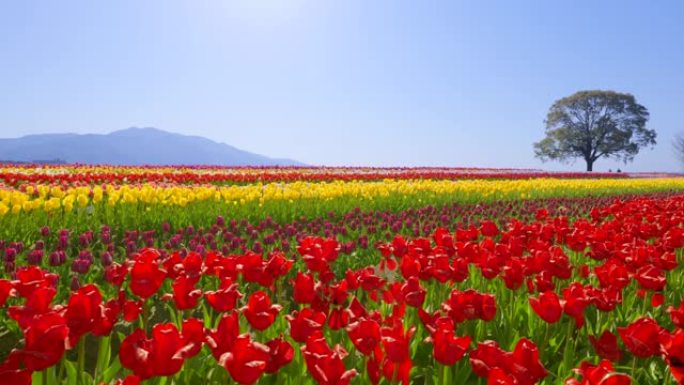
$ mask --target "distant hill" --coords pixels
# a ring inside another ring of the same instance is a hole
[[[216,142],[203,137],[183,135],[152,128],[130,128],[106,134],[50,134],[28,135],[20,138],[0,139],[0,160],[15,162],[33,162],[43,159],[53,159],[70,163],[126,165],[219,165],[242,166],[301,165],[303,164],[289,159],[275,159],[241,150],[227,144]]]

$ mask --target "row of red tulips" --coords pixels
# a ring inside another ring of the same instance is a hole
[[[1,328],[22,338],[0,366],[0,384],[56,383],[157,383],[236,382],[346,384],[352,382],[451,383],[457,376],[466,383],[513,384],[559,383],[593,385],[684,383],[684,284],[679,260],[684,242],[684,198],[638,199],[595,208],[587,219],[570,220],[541,209],[529,223],[513,219],[504,226],[483,219],[478,227],[436,228],[429,238],[408,239],[400,236],[378,245],[378,252],[368,251],[368,267],[346,268],[340,254],[341,245],[334,238],[300,237],[296,256],[277,251],[264,255],[251,252],[232,256],[213,249],[144,248],[118,256],[103,272],[84,276],[84,284],[71,292],[63,277],[36,266],[16,268],[11,279],[0,280],[0,308],[5,309]]]
[[[4,172],[0,173],[0,181],[7,186],[14,187],[34,185],[86,186],[102,184],[137,184],[141,183],[172,184],[237,184],[304,181],[310,182],[357,181],[380,181],[388,178],[406,180],[430,179],[437,180],[494,179],[561,178],[566,179],[589,178],[623,178],[629,176],[624,173],[608,173],[548,172],[521,170],[493,170],[461,169],[391,170],[370,171],[358,170],[328,170],[324,168],[319,170],[308,170],[304,172],[297,170],[280,170],[266,169],[255,172],[244,173],[239,170],[228,170],[218,173],[199,173],[194,171],[180,172],[168,172],[148,171],[133,173],[123,173],[116,171],[100,171],[72,173],[42,173]]]

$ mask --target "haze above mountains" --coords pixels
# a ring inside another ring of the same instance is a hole
[[[135,127],[104,134],[47,134],[29,135],[18,138],[0,139],[0,161],[21,162],[58,162],[92,164],[133,165],[216,165],[243,166],[304,165],[296,160],[272,158],[242,150],[224,143],[219,143],[203,137],[177,134],[154,128],[140,128]]]

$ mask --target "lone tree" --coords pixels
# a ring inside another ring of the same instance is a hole
[[[646,108],[637,103],[633,95],[607,91],[596,90],[592,91],[581,91],[557,101],[551,106],[545,121],[545,138],[534,144],[535,156],[545,161],[550,160],[567,161],[572,158],[582,158],[586,161],[587,171],[592,171],[594,162],[601,157],[610,157],[628,162],[632,160],[642,147],[656,145],[656,132],[645,127],[649,114]]]

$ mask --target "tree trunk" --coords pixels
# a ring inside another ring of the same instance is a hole
[[[586,160],[587,167],[586,170],[588,172],[592,172],[593,170],[593,165],[594,161],[590,160]]]

